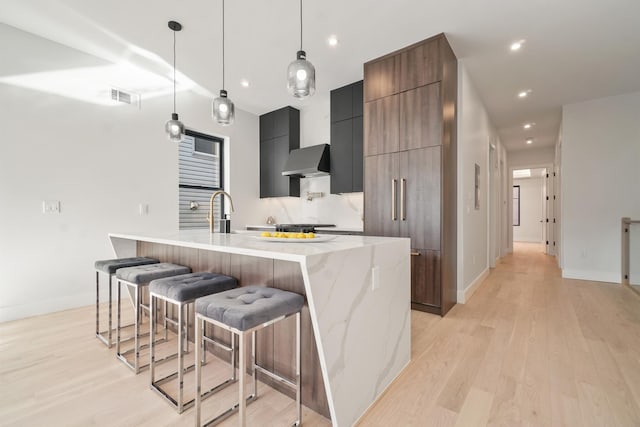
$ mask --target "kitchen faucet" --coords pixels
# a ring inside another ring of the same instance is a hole
[[[210,229],[211,234],[214,232],[213,217],[213,205],[215,197],[221,194],[229,198],[231,206],[231,211],[234,212],[233,200],[229,193],[224,191],[220,190],[219,191],[215,191],[212,195],[210,199],[210,209],[207,218],[209,223]],[[221,210],[220,226],[221,232],[228,233],[230,232],[229,227],[223,227],[223,225],[227,219],[225,219],[225,213]]]

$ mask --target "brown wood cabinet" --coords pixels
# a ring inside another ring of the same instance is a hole
[[[444,315],[456,302],[456,241],[457,237],[456,186],[456,135],[457,61],[444,35],[436,36],[365,64],[364,78],[364,230],[366,235],[410,237],[412,252],[412,308]]]
[[[399,151],[399,95],[394,95],[364,103],[364,131],[365,139],[364,150],[365,156],[396,152]]]

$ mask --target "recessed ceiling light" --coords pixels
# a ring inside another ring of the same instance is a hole
[[[337,36],[333,35],[331,35],[328,39],[328,44],[333,47],[334,47],[338,45],[338,40]]]
[[[247,87],[251,86],[250,85],[249,81],[245,79],[244,79],[242,80],[241,81],[241,85],[246,88]]]
[[[529,89],[518,92],[518,97],[521,98],[526,98],[531,92],[531,90]]]
[[[513,42],[510,46],[510,50],[513,51],[517,51],[521,49],[525,41],[526,40],[518,40],[520,41]]]
[[[527,138],[526,140],[526,144],[530,145],[531,144],[533,143],[533,138]]]
[[[532,128],[535,124],[536,123],[525,123],[523,126],[524,129],[528,129]]]

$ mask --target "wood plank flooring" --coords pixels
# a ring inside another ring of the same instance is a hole
[[[516,244],[514,254],[504,258],[467,304],[454,307],[443,319],[413,311],[412,363],[361,420],[363,426],[640,426],[640,298],[630,290],[619,285],[562,279],[554,258],[544,255],[542,245]]]
[[[358,423],[365,426],[640,426],[640,296],[618,285],[562,279],[552,257],[545,256],[540,245],[517,244],[514,254],[504,258],[467,304],[454,307],[445,318],[416,311],[412,312],[412,362]],[[94,317],[93,306],[0,324],[0,424],[4,426],[193,426],[193,409],[179,415],[148,387],[148,371],[136,376],[115,359],[114,353],[93,337]],[[262,385],[259,389],[262,397],[249,407],[249,416],[260,421],[256,425],[288,425],[295,416],[291,399]],[[327,426],[329,420],[306,408],[303,413],[303,424],[309,426]],[[232,417],[221,425],[235,425],[238,418]],[[229,402],[236,395],[229,387]],[[214,409],[210,402],[204,413]]]

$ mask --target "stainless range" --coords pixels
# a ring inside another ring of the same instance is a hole
[[[335,227],[335,224],[276,224],[276,232],[294,232],[303,233],[316,232],[316,228]]]

